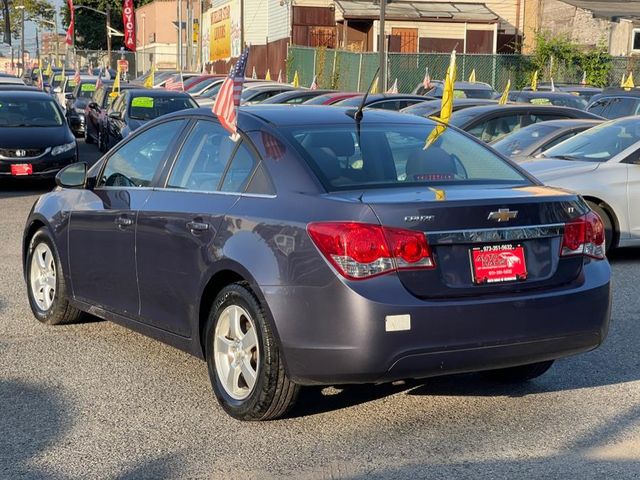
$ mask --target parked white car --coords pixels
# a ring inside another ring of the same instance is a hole
[[[607,248],[634,246],[640,245],[640,117],[636,116],[613,120],[594,127],[571,138],[542,153],[536,158],[522,162],[519,164],[546,184],[571,190],[581,194],[595,212],[601,216],[605,226]]]

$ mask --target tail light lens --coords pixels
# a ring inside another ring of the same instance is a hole
[[[434,262],[425,235],[415,231],[354,222],[324,222],[308,224],[308,233],[319,250],[336,269],[345,277],[351,279],[363,279],[401,269],[411,269],[434,268]]]
[[[584,215],[565,224],[564,232],[561,250],[561,256],[584,255],[594,258],[599,259],[605,258],[605,235],[603,222],[597,214],[592,211]]]

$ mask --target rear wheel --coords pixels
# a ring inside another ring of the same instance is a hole
[[[29,302],[34,315],[40,322],[51,325],[74,323],[80,319],[82,312],[69,304],[65,281],[57,251],[47,229],[43,227],[37,231],[31,239],[27,255],[27,286]]]
[[[548,371],[554,362],[553,359],[549,361],[529,364],[520,366],[494,370],[483,372],[484,376],[492,380],[504,383],[518,383],[527,381],[539,377]]]
[[[237,283],[225,287],[216,298],[210,313],[205,335],[207,364],[214,393],[224,410],[233,417],[240,420],[268,420],[283,416],[295,402],[300,387],[290,381],[285,372],[280,352],[270,327],[266,319],[265,310],[246,283]]]
[[[602,220],[604,226],[605,232],[605,238],[606,252],[607,254],[612,250],[615,231],[611,217],[604,209],[597,204],[587,200],[588,205],[593,211],[599,215]]]

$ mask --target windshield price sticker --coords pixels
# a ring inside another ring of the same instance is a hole
[[[91,92],[96,90],[96,88],[95,84],[82,84],[81,87],[81,91],[86,92]]]
[[[151,97],[136,97],[132,99],[131,105],[132,107],[149,108],[153,108],[154,104],[154,99]]]

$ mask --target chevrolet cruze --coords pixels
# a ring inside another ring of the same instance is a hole
[[[467,134],[425,118],[385,111],[327,107],[266,105],[242,108],[238,116],[239,138],[233,140],[208,109],[186,110],[156,119],[133,133],[88,170],[83,162],[66,168],[57,177],[58,188],[38,199],[28,217],[24,234],[24,271],[30,305],[36,318],[47,325],[77,321],[84,312],[117,322],[206,359],[214,393],[226,412],[242,421],[280,418],[293,404],[301,386],[393,381],[459,372],[485,371],[505,381],[524,381],[543,374],[556,359],[597,348],[606,336],[610,312],[610,269],[606,258],[602,222],[576,193],[542,186],[535,178]]]

